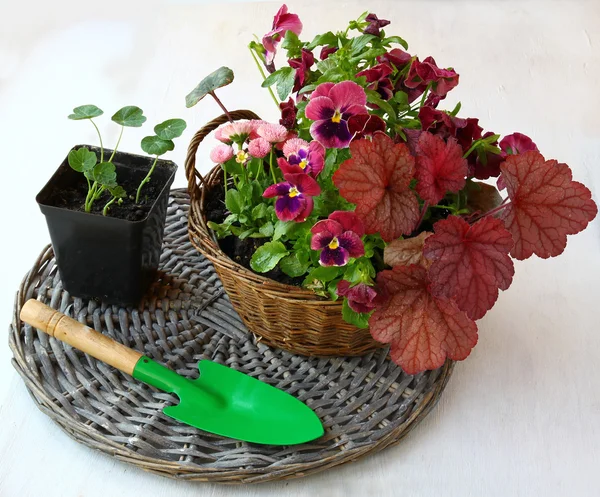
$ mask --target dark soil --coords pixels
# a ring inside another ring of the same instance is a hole
[[[147,216],[153,204],[173,171],[160,167],[160,160],[153,173],[150,182],[146,183],[142,189],[139,203],[135,204],[135,196],[139,185],[148,172],[152,162],[149,158],[147,167],[141,167],[136,163],[135,167],[129,167],[125,162],[121,164],[115,163],[118,184],[124,188],[128,195],[119,206],[117,200],[109,207],[108,216],[135,222],[142,220]],[[54,185],[42,201],[44,204],[66,209],[83,212],[88,189],[87,182],[83,174],[72,171],[68,165],[60,169]],[[105,205],[113,197],[106,191],[94,202],[91,213],[101,215]],[[139,164],[139,155],[135,159]]]
[[[219,240],[219,246],[227,256],[239,264],[254,272],[250,266],[250,260],[256,249],[268,241],[268,238],[248,238],[241,240],[233,235]],[[219,183],[206,192],[205,207],[205,212],[206,220],[221,223],[229,214],[225,206],[224,199],[224,190]],[[291,285],[301,287],[304,277],[293,278],[285,274],[277,267],[272,270],[261,275],[283,284]]]

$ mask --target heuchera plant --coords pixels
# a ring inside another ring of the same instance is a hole
[[[101,134],[93,119],[103,114],[102,110],[94,105],[83,105],[73,109],[73,113],[67,117],[72,120],[89,120],[96,130],[100,144],[100,158],[86,147],[81,147],[70,152],[68,156],[68,162],[71,168],[85,175],[88,186],[88,193],[85,200],[84,207],[85,212],[91,212],[94,202],[100,199],[107,191],[110,195],[101,213],[106,216],[111,206],[115,202],[122,203],[128,194],[123,187],[118,185],[116,170],[113,160],[121,140],[125,127],[141,127],[147,120],[141,108],[134,106],[126,106],[117,111],[110,119],[121,126],[118,139],[111,156],[105,161],[104,147]],[[135,203],[139,203],[143,186],[149,182],[159,157],[165,153],[174,149],[173,139],[181,136],[186,127],[185,121],[181,119],[170,119],[155,126],[154,130],[155,134],[144,138],[141,142],[141,147],[144,152],[155,157],[153,164],[137,189],[135,196]]]
[[[248,46],[280,111],[280,122],[242,121],[227,123],[215,132],[219,141],[210,158],[223,169],[227,217],[220,223],[209,224],[219,237],[265,238],[250,260],[253,271],[267,272],[278,266],[286,275],[303,278],[303,286],[332,299],[343,298],[343,319],[360,327],[369,327],[374,339],[391,344],[391,358],[409,374],[440,367],[446,359],[464,360],[478,341],[476,323],[496,302],[499,291],[509,288],[514,274],[513,259],[523,260],[535,254],[543,259],[559,255],[565,249],[567,236],[582,231],[598,212],[587,187],[573,180],[568,165],[544,158],[530,138],[517,132],[504,137],[483,129],[477,118],[459,118],[460,103],[449,112],[437,108],[460,79],[453,68],[440,68],[432,57],[422,59],[407,52],[407,44],[399,36],[388,36],[382,28],[390,23],[367,11],[343,31],[322,33],[309,42],[299,40],[303,23],[283,5],[274,19],[271,31]],[[288,61],[278,69],[275,63],[277,50],[285,51]]]

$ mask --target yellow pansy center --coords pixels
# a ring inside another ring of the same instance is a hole
[[[304,159],[299,163],[299,167],[304,170],[307,167],[308,163],[306,159]]]
[[[236,157],[236,162],[242,164],[246,162],[248,158],[248,154],[242,150],[241,150],[237,152]]]
[[[331,119],[331,121],[335,123],[339,123],[341,120],[342,116],[338,109],[337,109]]]
[[[290,198],[293,198],[299,195],[300,193],[297,189],[296,187],[291,187],[288,194]]]
[[[337,237],[334,237],[330,243],[329,242],[328,248],[334,250],[338,248],[339,246],[339,242]]]

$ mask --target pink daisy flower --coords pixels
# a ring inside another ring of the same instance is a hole
[[[288,130],[283,126],[279,124],[266,123],[260,125],[256,130],[257,134],[264,139],[270,143],[278,143],[283,141],[287,138],[288,134]]]
[[[210,153],[210,159],[216,163],[221,164],[229,160],[234,157],[234,152],[233,148],[229,145],[225,144],[219,144],[213,148],[213,149]]]
[[[263,158],[269,153],[271,149],[271,145],[268,141],[261,137],[259,137],[250,141],[248,145],[248,151],[250,155],[256,158]]]

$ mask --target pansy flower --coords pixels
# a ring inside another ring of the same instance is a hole
[[[269,186],[263,193],[263,197],[268,198],[278,197],[275,204],[275,209],[277,217],[283,221],[292,221],[301,222],[305,221],[312,211],[314,203],[312,197],[320,194],[320,188],[317,182],[310,176],[301,172],[300,174],[288,174],[284,175],[285,181],[280,183]]]
[[[404,66],[412,60],[412,55],[398,48],[395,48],[384,54],[377,57],[376,60],[380,63],[390,63],[398,69],[402,68]]]
[[[311,229],[313,235],[311,241],[311,248],[314,250],[321,250],[320,259],[320,264],[324,266],[343,266],[347,264],[350,257],[356,258],[364,255],[364,246],[361,238],[365,232],[364,227],[362,222],[354,212],[348,211],[335,211],[325,220],[317,222]]]
[[[353,136],[353,140],[358,140],[365,137],[372,137],[377,131],[385,132],[386,128],[386,125],[382,118],[374,114],[365,114],[363,115],[359,115],[353,116],[349,119],[348,124],[350,132]]]
[[[380,63],[368,69],[363,70],[356,74],[357,77],[365,76],[368,84],[368,88],[378,92],[383,100],[390,100],[393,96],[394,85],[389,77],[393,70],[393,68],[387,63]]]
[[[285,158],[278,158],[278,165],[284,174],[292,174],[305,173],[315,177],[321,172],[324,166],[325,150],[323,146],[317,141],[312,141],[310,144],[304,140],[299,138],[291,138],[284,143],[283,147],[283,151]]]
[[[323,46],[319,55],[320,60],[324,60],[328,58],[331,54],[336,52],[338,49],[338,47],[332,46]]]
[[[378,19],[377,15],[373,13],[369,13],[364,20],[370,24],[362,31],[366,34],[370,34],[376,36],[380,36],[380,28],[384,27],[390,24],[389,20],[382,19]]]
[[[290,130],[294,128],[296,124],[297,109],[293,99],[290,97],[287,102],[281,102],[279,105],[281,112],[281,117],[279,121],[279,124],[283,125],[286,129]]]
[[[372,287],[364,283],[360,283],[351,287],[349,282],[345,280],[341,280],[337,286],[337,294],[338,296],[347,298],[349,307],[357,313],[370,313],[376,306],[374,302],[377,296],[376,290]]]
[[[500,141],[499,146],[501,150],[507,154],[511,154],[515,155],[524,153],[528,151],[539,151],[535,143],[527,135],[516,132],[506,136]]]
[[[421,62],[417,59],[412,62],[404,84],[408,88],[422,90],[421,94],[431,82],[431,92],[440,97],[445,97],[447,93],[457,85],[459,81],[459,75],[452,69],[443,69],[438,67],[433,57],[429,56]]]
[[[310,69],[313,65],[315,61],[313,53],[309,50],[303,48],[301,57],[290,59],[288,61],[289,66],[295,69],[295,82],[292,91],[295,92],[299,91],[304,85],[309,75]]]
[[[305,111],[306,117],[314,121],[310,128],[310,133],[313,138],[318,141],[326,148],[346,148],[352,139],[348,126],[348,120],[352,115],[367,114],[365,90],[353,81],[344,81],[336,84],[328,82],[320,85],[314,90]]]
[[[276,47],[283,38],[288,30],[298,35],[301,33],[303,25],[298,16],[299,15],[288,13],[287,5],[283,4],[276,14],[273,21],[272,30],[263,36],[262,43],[266,51],[266,64],[272,64],[276,51]]]

